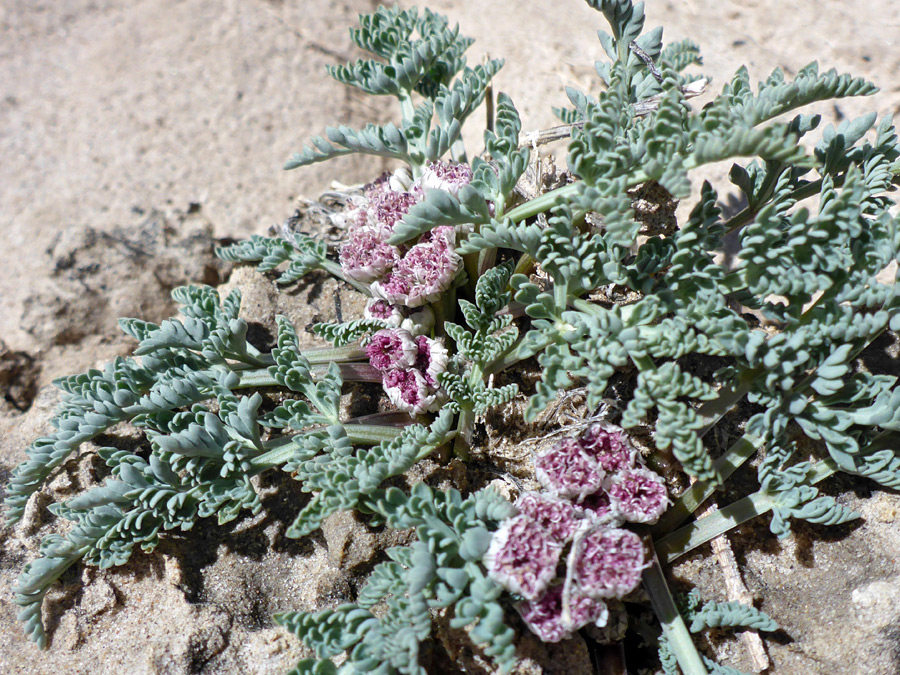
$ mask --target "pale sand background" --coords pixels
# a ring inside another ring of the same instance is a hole
[[[383,168],[377,159],[347,159],[290,172],[280,171],[285,157],[329,123],[383,122],[395,114],[390,101],[369,99],[330,80],[323,65],[355,56],[346,33],[357,13],[370,11],[376,3],[269,0],[137,0],[132,2],[103,0],[3,0],[0,10],[0,337],[23,364],[32,358],[38,384],[80,370],[126,349],[113,324],[116,315],[165,316],[170,308],[163,289],[188,281],[216,281],[220,272],[210,263],[207,228],[217,237],[245,237],[289,216],[296,196],[316,196],[333,178],[349,184],[371,178]],[[648,26],[665,25],[667,41],[690,37],[700,44],[716,91],[741,63],[749,66],[753,80],[763,79],[778,65],[791,75],[811,60],[874,79],[883,92],[866,100],[844,100],[822,111],[834,119],[874,109],[881,115],[900,111],[900,0],[847,1],[703,0],[648,0]],[[603,55],[594,33],[603,19],[579,0],[549,2],[436,0],[430,6],[459,22],[463,33],[477,38],[469,60],[476,63],[484,52],[507,60],[494,85],[514,98],[528,130],[552,125],[551,105],[565,105],[564,85],[596,90],[593,61]],[[37,657],[11,622],[14,611],[5,587],[0,590],[4,634],[0,643],[0,672],[79,672],[84,664],[104,663],[89,634],[76,668],[65,652]],[[33,421],[8,408],[2,415],[2,456],[5,469],[20,461]],[[472,150],[480,148],[477,114],[467,135]],[[6,580],[23,559],[5,559]],[[863,664],[846,663],[846,673],[867,672]],[[145,672],[177,672],[155,662]]]

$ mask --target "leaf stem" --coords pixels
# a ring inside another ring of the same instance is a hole
[[[382,382],[382,377],[381,373],[368,364],[362,363],[338,363],[342,381],[347,382]],[[268,368],[240,372],[240,380],[234,389],[243,389],[257,387],[268,387],[281,386],[279,382],[269,374]],[[314,381],[320,380],[327,374],[328,366],[318,366],[311,369],[310,373]]]
[[[777,505],[775,497],[769,493],[758,491],[721,509],[710,513],[705,516],[656,541],[656,550],[662,562],[669,563],[699,546],[757,516],[767,512]],[[812,485],[830,476],[838,470],[836,465],[829,459],[816,462],[808,473],[808,485]]]
[[[659,536],[674,529],[691,515],[706,499],[710,497],[717,487],[740,467],[744,462],[755,454],[765,444],[765,440],[749,434],[745,435],[739,439],[721,456],[714,461],[713,470],[718,477],[718,481],[697,481],[687,488],[669,509],[664,514],[652,529],[654,535]]]
[[[556,203],[559,198],[567,197],[578,191],[579,183],[573,183],[545,193],[538,197],[516,207],[510,210],[506,213],[506,217],[510,219],[514,222],[519,222],[533,216],[548,210]]]
[[[250,464],[257,473],[279,466],[288,461],[299,447],[299,439],[311,432],[305,431],[288,438],[277,439],[277,445],[268,451],[251,459]],[[402,434],[403,428],[392,426],[346,423],[344,427],[347,436],[352,443],[375,445],[385,441],[392,441]]]
[[[662,630],[677,661],[683,675],[708,675],[706,668],[695,646],[685,623],[679,612],[666,582],[662,568],[651,541],[647,537],[646,542],[650,550],[651,564],[643,571],[643,586],[649,597],[654,611],[662,626]]]
[[[364,360],[368,358],[364,349],[357,345],[348,345],[343,347],[327,348],[320,348],[301,351],[302,356],[307,359],[310,365],[325,364],[344,361],[344,362]]]
[[[334,261],[327,259],[322,259],[319,264],[323,270],[340,280],[350,285],[368,297],[371,297],[371,291],[369,285],[363,283],[350,278],[343,274],[343,270],[340,264]]]
[[[530,358],[553,342],[553,339],[541,333],[536,340],[525,341],[528,333],[525,335],[520,335],[509,349],[484,368],[485,375],[495,374],[504,370],[519,362]],[[530,334],[535,331],[529,331]]]

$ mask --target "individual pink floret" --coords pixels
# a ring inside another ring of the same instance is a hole
[[[562,546],[570,540],[578,527],[579,517],[577,508],[570,501],[551,497],[535,492],[529,492],[517,499],[516,506],[520,514],[534,523],[549,535],[554,542]]]
[[[520,515],[504,521],[498,531],[494,533],[490,546],[484,560],[490,577],[512,592],[531,600],[538,598],[555,576],[562,549],[540,527],[525,516]]]
[[[343,271],[346,276],[354,280],[365,283],[369,283],[384,275],[400,261],[400,250],[396,247],[386,243],[383,237],[370,227],[352,231],[348,236],[347,240],[341,247],[339,254],[339,260]]]
[[[438,392],[433,387],[429,386],[423,374],[414,368],[409,368],[404,370],[398,369],[390,370],[383,375],[382,383],[389,400],[400,410],[415,415],[433,411],[440,402],[438,398]]]
[[[407,331],[400,329],[384,329],[374,334],[366,347],[366,353],[372,366],[383,373],[396,369],[406,369],[414,366],[418,352],[418,348],[412,337]]]
[[[635,468],[622,471],[609,477],[606,486],[613,508],[625,521],[652,524],[656,522],[669,505],[668,492],[662,477],[646,468]]]
[[[585,594],[595,598],[621,598],[635,589],[640,582],[643,569],[647,566],[644,546],[637,534],[625,529],[607,528],[601,526],[592,528],[573,546],[568,565],[574,565],[573,577]]]
[[[535,458],[535,473],[538,480],[552,495],[580,500],[601,488],[605,474],[597,461],[587,454],[574,439],[565,438]]]
[[[399,327],[404,320],[404,316],[399,307],[391,305],[384,300],[375,298],[370,298],[367,302],[364,312],[364,317],[368,319],[375,319],[380,320],[393,327]]]
[[[633,467],[635,463],[636,452],[631,446],[623,430],[611,424],[595,423],[588,428],[579,440],[582,447],[593,457],[598,461],[603,469],[608,472],[614,472]]]
[[[438,161],[429,163],[425,168],[421,177],[417,182],[417,186],[422,190],[431,189],[439,189],[455,195],[459,192],[460,188],[470,183],[473,175],[471,167],[465,164]]]

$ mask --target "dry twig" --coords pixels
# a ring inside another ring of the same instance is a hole
[[[521,147],[528,146],[532,148],[569,137],[574,129],[583,127],[583,121],[571,124],[561,125],[547,129],[521,133],[519,143]],[[656,110],[662,97],[660,94],[634,103],[634,116],[639,117],[645,116]],[[703,93],[708,83],[704,77],[689,83],[680,89],[686,98],[693,98]]]
[[[730,601],[735,601],[750,605],[753,605],[753,598],[743,581],[729,540],[727,535],[722,535],[711,540],[710,544],[725,578],[726,597]],[[748,629],[740,632],[740,639],[749,655],[754,672],[760,673],[766,670],[771,664],[763,642],[756,630]],[[705,515],[717,511],[719,506],[711,499],[698,515]]]

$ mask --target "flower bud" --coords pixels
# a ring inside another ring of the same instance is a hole
[[[434,326],[434,313],[431,308],[427,306],[423,306],[415,311],[410,312],[409,316],[403,319],[399,326],[414,336],[417,336],[430,334]]]
[[[374,298],[370,298],[367,302],[364,312],[364,317],[368,319],[375,319],[380,320],[393,327],[401,327],[406,328],[402,324],[404,320],[403,314],[399,307],[391,305],[382,299]]]

